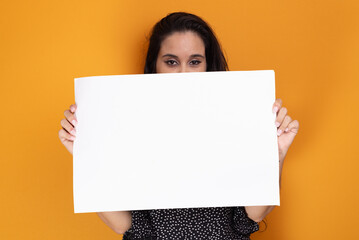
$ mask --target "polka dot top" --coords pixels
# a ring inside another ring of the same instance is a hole
[[[246,213],[244,207],[211,207],[207,208],[190,208],[166,209],[146,210],[132,211],[132,227],[126,231],[123,236],[123,240],[135,240],[140,239],[147,240],[154,239],[158,240],[179,239],[187,239],[185,240],[196,239],[225,240],[249,240],[252,233],[258,231],[259,227],[258,223],[249,218]]]

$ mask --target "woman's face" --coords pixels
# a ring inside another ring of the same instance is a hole
[[[203,40],[201,39],[199,35],[191,31],[184,32],[175,32],[164,39],[161,45],[159,53],[157,58],[156,65],[156,73],[169,73],[192,72],[202,72],[206,71],[206,63],[205,48]]]

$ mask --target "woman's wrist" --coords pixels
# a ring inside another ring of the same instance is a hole
[[[284,162],[284,160],[286,156],[286,152],[279,151],[279,162]]]

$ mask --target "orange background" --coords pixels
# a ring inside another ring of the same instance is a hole
[[[146,46],[146,38],[152,26],[169,12],[186,11],[202,16],[213,28],[228,58],[230,70],[245,70],[274,69],[276,73],[276,93],[288,110],[288,114],[300,123],[299,133],[292,144],[285,161],[282,178],[281,205],[267,216],[268,229],[264,232],[253,234],[253,239],[291,240],[316,239],[354,239],[357,235],[359,162],[358,132],[359,54],[359,1],[308,0],[216,1],[114,1],[26,1],[0,1],[0,50],[1,154],[0,181],[1,197],[0,239],[122,239],[101,221],[95,213],[73,214],[72,157],[59,141],[58,134],[63,113],[74,101],[74,78],[83,76],[129,74],[142,73]]]

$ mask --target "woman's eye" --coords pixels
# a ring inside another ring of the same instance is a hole
[[[173,60],[169,60],[165,62],[169,65],[174,65],[174,63],[177,63]]]
[[[197,65],[201,63],[201,61],[195,60],[194,60],[190,62],[194,64],[192,65]]]

